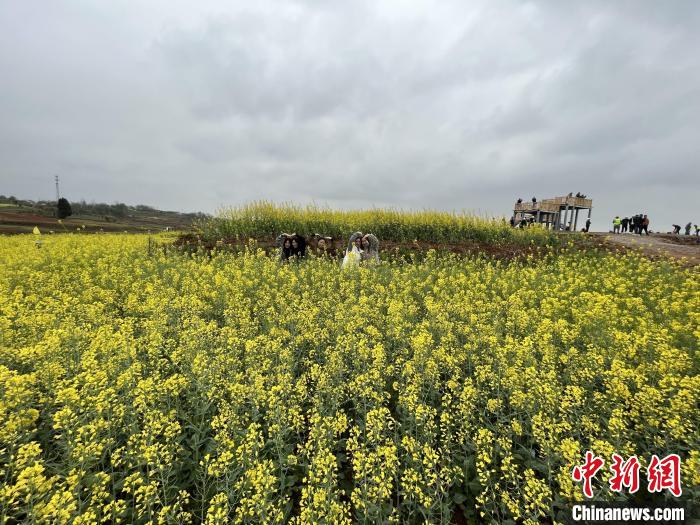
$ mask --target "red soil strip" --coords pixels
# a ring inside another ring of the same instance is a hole
[[[412,253],[423,254],[431,249],[442,252],[449,252],[461,255],[473,255],[482,254],[501,259],[510,259],[536,252],[538,248],[525,245],[521,246],[515,245],[500,245],[474,241],[462,243],[439,243],[423,241],[404,242],[380,241],[380,252],[391,252],[398,251],[401,255],[406,256]],[[248,244],[244,241],[235,239],[226,239],[219,241],[210,241],[202,239],[193,234],[183,234],[175,241],[175,245],[183,248],[212,250],[217,248],[242,249]],[[274,240],[270,239],[254,239],[256,247],[264,249],[268,254],[278,249]],[[345,244],[336,241],[334,246],[326,252],[330,255],[336,257],[341,257],[345,249]],[[308,248],[313,254],[317,251],[313,243],[310,243]]]

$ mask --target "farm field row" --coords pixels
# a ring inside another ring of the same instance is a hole
[[[344,241],[355,231],[374,234],[382,241],[406,242],[421,241],[440,243],[458,243],[469,241],[497,244],[502,243],[548,245],[555,242],[555,235],[550,231],[537,227],[522,229],[511,227],[504,218],[480,216],[467,213],[454,213],[428,210],[420,211],[407,211],[395,209],[377,209],[343,211],[314,206],[278,205],[264,201],[238,207],[222,209],[215,217],[200,221],[197,225],[206,240],[245,239],[275,239],[280,232],[297,233],[306,237],[317,233]]]

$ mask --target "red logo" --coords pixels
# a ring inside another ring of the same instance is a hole
[[[680,497],[682,493],[680,478],[681,464],[680,457],[676,454],[671,454],[660,460],[657,455],[653,455],[647,470],[648,484],[648,492],[660,492],[664,489],[668,489],[675,497]]]
[[[682,493],[680,477],[681,471],[681,460],[678,454],[670,454],[660,460],[657,455],[653,455],[647,469],[648,493],[661,492],[666,488],[674,497],[680,497]],[[614,492],[621,492],[626,488],[631,495],[639,491],[639,478],[640,464],[637,456],[632,456],[625,460],[618,453],[613,453],[610,469],[613,474],[609,481],[610,490]],[[592,482],[596,475],[603,467],[605,463],[603,458],[595,456],[591,450],[586,452],[584,464],[575,466],[572,472],[572,479],[577,482],[583,481],[583,493],[588,498],[593,498]]]
[[[613,463],[609,469],[614,473],[609,481],[610,489],[614,492],[622,492],[623,487],[629,488],[629,493],[633,494],[639,490],[639,475],[640,465],[636,456],[632,456],[626,461],[619,455],[615,453],[612,455]]]
[[[593,498],[592,485],[592,479],[604,465],[605,461],[601,458],[594,455],[592,451],[586,451],[586,459],[583,465],[575,466],[572,473],[573,480],[579,482],[583,480],[584,484],[582,489],[587,498]]]

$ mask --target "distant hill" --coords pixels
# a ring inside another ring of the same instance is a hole
[[[205,213],[186,213],[160,210],[147,205],[129,205],[122,203],[88,203],[83,200],[71,202],[72,215],[59,223],[56,217],[56,201],[38,201],[26,200],[0,195],[0,233],[29,233],[36,225],[43,231],[84,231],[88,232],[103,231],[124,231],[135,232],[177,230],[186,230],[191,228],[194,221],[207,218]]]

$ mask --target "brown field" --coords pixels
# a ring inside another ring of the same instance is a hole
[[[39,214],[29,209],[14,208],[8,209],[4,206],[0,211],[0,234],[8,234],[31,233],[34,227],[38,226],[42,233],[57,232],[76,232],[79,227],[81,232],[154,232],[166,230],[183,230],[191,226],[188,222],[180,219],[176,216],[135,216],[105,220],[105,218],[91,215],[87,216],[72,216],[59,223],[56,218],[46,215]]]

